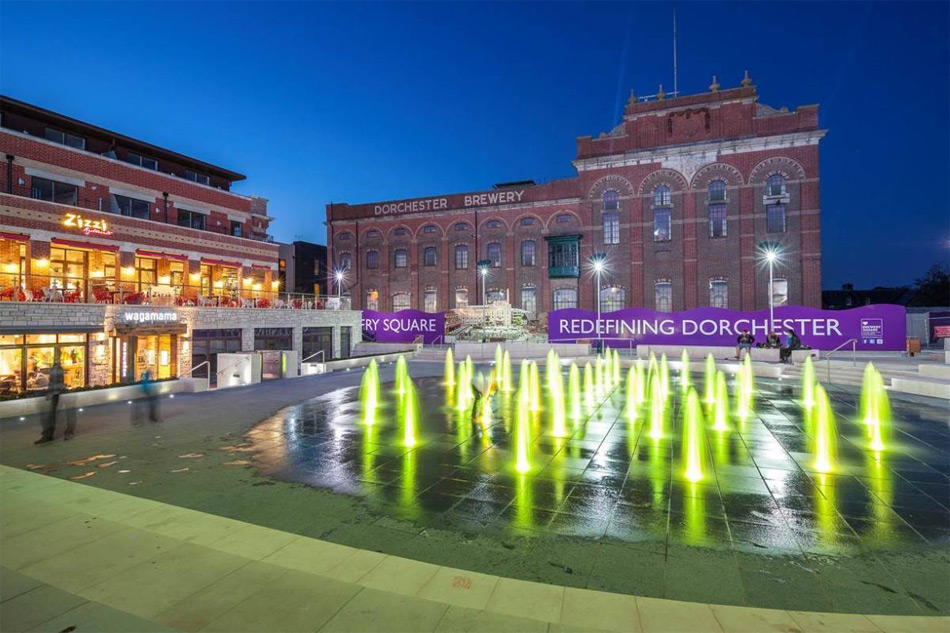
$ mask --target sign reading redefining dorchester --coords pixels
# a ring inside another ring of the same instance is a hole
[[[449,198],[445,197],[427,198],[378,204],[373,206],[375,216],[431,211],[447,210],[449,206]],[[506,190],[472,194],[466,194],[462,196],[453,196],[453,200],[461,198],[463,208],[517,203],[522,201],[525,191],[521,190]]]

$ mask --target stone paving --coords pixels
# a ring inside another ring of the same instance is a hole
[[[314,556],[295,547],[346,547],[349,562],[335,570],[333,579],[362,585],[345,600],[355,600],[360,613],[376,612],[380,630],[389,630],[390,618],[379,613],[400,613],[401,599],[388,594],[409,591],[375,584],[367,566],[382,557],[405,557],[408,576],[397,584],[413,586],[409,579],[447,568],[453,582],[471,586],[463,595],[487,594],[493,609],[474,601],[448,607],[437,616],[426,604],[409,614],[419,619],[405,630],[430,630],[458,625],[460,630],[500,630],[509,626],[498,617],[530,615],[528,622],[516,621],[508,630],[562,630],[578,614],[598,615],[602,609],[585,609],[575,604],[575,591],[605,595],[587,590],[590,573],[580,585],[573,570],[585,568],[589,545],[557,535],[521,534],[505,539],[453,530],[423,529],[374,510],[364,497],[337,494],[298,482],[288,482],[260,475],[244,446],[243,435],[256,422],[275,415],[288,404],[358,383],[359,372],[344,372],[212,393],[181,396],[163,402],[164,423],[139,427],[130,426],[128,404],[106,405],[80,413],[79,434],[73,442],[33,447],[38,428],[37,420],[9,420],[0,425],[0,462],[54,476],[25,473],[29,478],[68,486],[56,495],[52,486],[36,486],[36,494],[13,491],[0,502],[4,521],[0,564],[26,577],[4,574],[4,585],[23,598],[13,612],[6,601],[16,599],[4,589],[5,613],[35,610],[46,593],[67,612],[79,611],[106,622],[113,614],[118,622],[128,614],[146,619],[142,624],[119,626],[115,630],[154,630],[149,623],[192,631],[213,624],[203,619],[200,625],[165,620],[136,601],[161,600],[151,592],[152,580],[112,583],[102,577],[129,566],[152,564],[140,558],[156,552],[165,557],[166,538],[218,552],[225,543],[240,549],[224,552],[246,558],[247,563],[231,569],[232,561],[215,561],[206,568],[209,575],[223,574],[209,585],[242,571],[231,581],[244,588],[265,591],[270,587],[270,565],[308,574],[322,568],[324,551]],[[155,551],[136,534],[124,542],[101,541],[96,557],[123,551],[129,560],[103,566],[78,564],[69,558],[70,549],[96,548],[79,534],[106,535],[85,523],[90,516],[109,529],[117,523],[153,534]],[[641,596],[630,600],[638,607],[636,625],[648,630],[691,630],[676,628],[677,618],[694,607],[687,603],[656,600],[656,604],[675,604],[665,612],[635,586],[597,587]],[[617,566],[611,578],[647,576],[655,571],[655,552],[604,543],[602,561]],[[948,568],[945,549],[935,550],[944,565],[922,576],[906,575],[936,608],[930,613],[947,613]],[[494,594],[499,586],[533,579],[545,584],[524,583],[542,596],[555,592],[562,602],[556,620],[550,604],[539,610]],[[31,560],[28,547],[11,547],[7,521],[18,502],[21,506],[15,520],[27,521],[25,532],[50,524],[42,556]],[[261,608],[261,614],[243,613],[235,621],[247,622],[247,630],[297,630]],[[189,566],[199,550],[184,549],[180,560],[169,553],[168,569],[203,581],[205,566]],[[802,624],[809,616],[769,611],[751,621],[777,621],[778,630],[812,630]],[[742,607],[719,604],[702,611],[704,618],[712,612],[711,631],[729,617],[737,622],[748,617]],[[715,566],[684,567],[685,587],[717,582]],[[901,620],[870,616],[857,622],[874,632],[886,621],[888,630],[899,630]],[[168,608],[200,592],[190,585],[172,590],[165,598]],[[592,621],[576,623],[580,630],[638,630],[628,620],[624,626],[595,626]],[[414,363],[413,376],[438,375],[442,368],[436,364]],[[57,515],[64,498],[85,516],[83,520]],[[948,625],[942,618],[917,619],[909,630]],[[793,573],[791,567],[773,562],[762,577]],[[280,591],[301,600],[309,594],[302,578],[300,588],[285,587]],[[230,528],[203,540],[207,520]],[[124,508],[132,501],[149,505],[138,515],[139,523]],[[321,623],[298,614],[307,623],[299,630],[312,630],[332,624],[331,618]],[[75,490],[100,492],[96,488],[124,493],[107,497],[79,494]],[[893,612],[928,614],[914,599],[908,609]],[[116,602],[101,599],[113,589],[127,592]],[[849,610],[842,604],[817,603],[811,608]],[[710,602],[696,593],[674,597],[701,602]],[[89,591],[91,582],[107,585],[102,594]],[[5,487],[13,471],[4,468],[1,482]],[[802,571],[799,583],[807,589],[809,575]],[[477,581],[495,578],[490,591]],[[30,574],[45,567],[50,575],[36,576]],[[242,591],[222,585],[223,593]],[[2,630],[27,630],[23,624]],[[263,566],[251,564],[273,556]],[[828,623],[838,616],[822,615]],[[80,484],[60,480],[74,477]],[[756,605],[789,608],[794,605]],[[674,574],[671,566],[660,573]],[[363,600],[375,606],[363,609]],[[425,589],[419,584],[413,596]],[[174,520],[165,516],[174,509]],[[477,609],[472,614],[459,608]],[[360,628],[349,624],[343,630]]]

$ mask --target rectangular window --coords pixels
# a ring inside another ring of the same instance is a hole
[[[243,223],[235,221],[231,221],[230,227],[231,229],[231,235],[237,237],[243,237]]]
[[[379,252],[375,250],[367,251],[366,258],[366,263],[367,269],[378,269],[379,265]]]
[[[537,313],[537,307],[536,288],[532,286],[527,287],[523,287],[521,291],[521,306],[523,310],[529,313]]]
[[[127,152],[125,162],[153,170],[158,170],[158,161],[155,159],[149,158],[133,152]]]
[[[456,289],[455,296],[455,303],[456,307],[468,307],[468,290],[465,288],[460,288]]]
[[[532,240],[527,240],[522,242],[521,246],[522,262],[522,266],[534,266],[536,261],[536,242]]]
[[[156,259],[140,257],[135,257],[135,272],[137,285],[136,290],[139,292],[146,292],[150,286],[157,284],[157,278],[158,262]]]
[[[501,266],[501,244],[494,242],[488,244],[486,250],[487,257],[491,262],[492,267],[496,268]]]
[[[188,170],[185,170],[184,175],[185,178],[192,181],[197,183],[206,185],[210,185],[210,180],[209,176],[192,171]]]
[[[555,242],[553,241],[548,244],[548,256],[549,277],[555,278],[560,277],[579,277],[579,250],[577,241],[561,242]]]
[[[556,310],[560,309],[575,308],[577,307],[577,290],[572,288],[565,289],[558,289],[553,292],[553,308]]]
[[[603,222],[604,244],[620,244],[620,224],[619,213],[613,211],[603,213]]]
[[[781,204],[775,204],[766,206],[767,233],[786,233],[786,222],[785,205]]]
[[[437,251],[436,247],[430,247],[425,247],[423,253],[423,260],[424,266],[428,267],[432,267],[436,266],[437,260]]]
[[[48,140],[81,150],[85,150],[85,139],[81,137],[67,133],[62,131],[47,127],[44,131],[44,137]]]
[[[457,245],[455,249],[455,269],[468,269],[468,247],[464,245]]]
[[[709,236],[713,238],[727,237],[727,209],[725,204],[710,204],[708,209],[709,221]]]
[[[654,210],[654,223],[653,240],[656,242],[662,242],[671,241],[672,237],[671,230],[671,210],[667,208],[658,208]]]
[[[430,287],[426,287],[424,294],[424,312],[437,312],[437,289]]]
[[[113,195],[114,203],[114,207],[113,212],[127,217],[131,217],[139,219],[150,219],[150,203],[146,201],[115,194]]]
[[[78,202],[78,188],[74,185],[32,176],[31,198],[69,205],[76,205]]]
[[[367,292],[366,308],[370,310],[377,311],[379,310],[379,294],[377,290],[371,290]]]
[[[665,281],[659,281],[655,283],[655,294],[654,298],[655,306],[655,310],[663,312],[672,312],[672,286],[671,282]]]
[[[396,249],[394,252],[394,268],[406,268],[408,265],[408,253],[406,249]]]
[[[177,224],[183,227],[187,227],[199,230],[206,230],[206,216],[203,214],[180,209],[177,209]]]
[[[728,283],[726,280],[714,279],[709,281],[709,304],[711,307],[722,308],[728,308]]]
[[[775,307],[788,305],[788,283],[787,279],[777,278],[772,280],[772,287],[771,291],[772,299],[772,303]]]
[[[410,297],[409,293],[395,293],[392,297],[392,311],[398,311],[410,309]]]

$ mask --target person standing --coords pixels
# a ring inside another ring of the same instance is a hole
[[[133,423],[138,424],[141,420],[144,408],[148,407],[148,417],[150,422],[160,422],[160,417],[157,388],[155,384],[153,372],[151,367],[147,367],[142,375],[141,382],[141,388],[144,396],[137,402],[133,412]]]
[[[49,372],[49,383],[46,397],[50,404],[48,412],[43,421],[41,438],[33,444],[41,444],[53,441],[61,394],[65,391],[65,382],[64,371],[57,356]],[[68,441],[74,436],[76,421],[74,412],[66,410],[67,424],[63,439]]]

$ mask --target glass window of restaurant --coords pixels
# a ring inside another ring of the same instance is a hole
[[[352,326],[341,326],[340,331],[341,346],[340,353],[340,358],[349,358],[351,354]]]
[[[158,276],[158,260],[151,258],[137,256],[135,259],[135,275],[136,291],[141,292],[146,292],[152,286],[157,284]]]
[[[202,366],[193,372],[194,377],[210,378],[213,382],[216,378],[217,364],[217,354],[224,353],[233,353],[241,351],[242,343],[242,334],[241,329],[211,329],[199,330],[195,329],[192,334],[192,369],[207,361],[209,366]]]
[[[292,328],[255,328],[254,350],[292,350]]]
[[[8,334],[0,335],[0,396],[13,395],[27,391],[41,391],[49,388],[49,372],[56,359],[60,360],[64,373],[64,381],[67,388],[72,389],[86,386],[88,373],[87,358],[87,333],[63,333],[61,334]]]
[[[302,354],[302,362],[324,362],[332,358],[332,327],[303,327]]]
[[[50,251],[50,274],[49,287],[68,290],[79,290],[85,294],[88,265],[88,252],[81,250],[68,248],[52,247]]]

